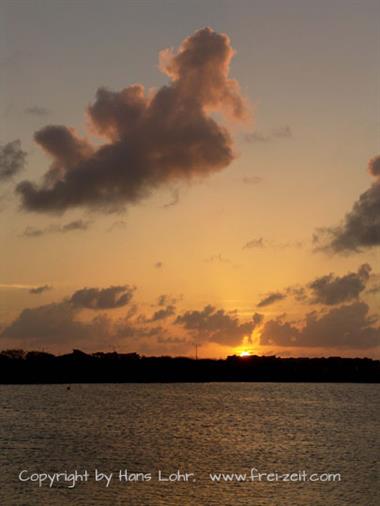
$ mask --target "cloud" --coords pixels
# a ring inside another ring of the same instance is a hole
[[[301,241],[292,241],[281,243],[282,242],[271,241],[263,238],[262,236],[258,238],[254,238],[249,241],[245,244],[244,244],[242,249],[257,249],[270,248],[277,249],[298,248],[302,248],[305,244]]]
[[[264,180],[261,177],[257,176],[246,176],[242,178],[242,182],[245,184],[255,185],[260,183]]]
[[[218,254],[210,256],[206,260],[205,258],[205,262],[210,263],[231,263],[231,260],[225,257],[224,258],[222,254]]]
[[[210,305],[206,305],[203,310],[187,311],[176,318],[175,323],[192,332],[195,338],[200,342],[211,342],[221,344],[234,346],[240,344],[245,336],[250,340],[253,330],[261,321],[261,315],[254,314],[251,321],[241,323],[237,317],[232,313],[228,313],[221,309],[218,310]]]
[[[36,116],[40,116],[40,117],[49,115],[51,113],[50,112],[47,108],[35,105],[36,106],[32,106],[28,107],[24,110],[25,114]]]
[[[163,334],[167,339],[171,337],[167,330],[157,325],[152,325],[157,321],[163,321],[174,309],[170,307],[165,308],[166,316],[157,312],[152,319],[148,320],[142,315],[137,315],[137,309],[135,305],[130,306],[123,316],[116,318],[112,318],[106,313],[97,314],[92,318],[88,318],[87,309],[110,309],[123,306],[129,302],[134,288],[126,287],[112,287],[105,289],[88,289],[78,290],[69,298],[62,301],[33,308],[25,308],[15,320],[0,330],[0,338],[7,342],[7,346],[20,346],[30,349],[34,347],[47,347],[58,351],[67,350],[80,345],[86,349],[98,350],[121,345],[126,341],[133,342],[133,346],[136,350],[144,352],[151,350],[159,351],[159,339]],[[186,337],[180,342],[185,343]]]
[[[51,225],[45,228],[36,228],[31,226],[27,226],[23,232],[22,236],[31,238],[35,237],[39,237],[47,234],[64,233],[75,231],[85,231],[91,226],[91,221],[75,220],[62,225]]]
[[[9,180],[23,170],[25,165],[26,156],[26,152],[23,151],[21,147],[21,140],[15,140],[4,145],[0,145],[0,182]]]
[[[367,290],[366,293],[372,295],[379,293],[380,293],[380,284],[378,284],[374,286]]]
[[[249,241],[243,246],[243,249],[252,249],[256,248],[260,249],[264,248],[264,241],[263,237],[258,237],[260,238],[256,238]]]
[[[175,306],[173,305],[168,305],[166,308],[157,310],[153,315],[150,321],[153,322],[166,319],[174,315],[175,315]]]
[[[272,292],[265,296],[257,305],[257,307],[265,307],[282,300],[286,298],[286,294],[279,292]]]
[[[175,305],[178,301],[182,299],[182,296],[176,297],[170,296],[166,294],[163,294],[159,296],[157,300],[157,304],[158,306],[162,306]]]
[[[90,341],[96,337],[106,334],[105,330],[108,325],[105,319],[95,319],[91,322],[83,322],[76,319],[78,313],[78,309],[68,302],[62,302],[45,305],[35,308],[31,308],[24,309],[14,321],[2,331],[1,337],[27,343],[29,346],[45,344],[74,343],[84,341]]]
[[[315,251],[321,251],[335,253],[352,253],[375,247],[380,245],[380,155],[369,161],[368,168],[369,172],[375,179],[370,188],[360,195],[359,199],[354,204],[351,210],[346,215],[342,223],[337,226],[317,229],[313,237],[313,241],[315,246]]]
[[[308,285],[312,293],[312,297],[311,302],[329,305],[339,304],[343,302],[347,302],[358,298],[361,292],[365,291],[367,280],[368,282],[371,268],[368,264],[364,264],[358,269],[357,273],[349,273],[341,277],[335,276],[331,273],[327,275],[317,278]]]
[[[380,346],[380,330],[377,317],[368,315],[369,309],[368,305],[363,302],[355,302],[351,304],[333,308],[326,313],[322,312],[312,312],[306,315],[306,319],[300,326],[278,319],[267,321],[262,328],[260,341],[261,345],[272,345],[306,347],[317,347],[368,348]]]
[[[273,141],[277,139],[288,139],[292,137],[292,131],[289,125],[285,125],[285,126],[274,128],[267,133],[262,133],[264,132],[256,131],[245,135],[245,140],[250,143],[264,143]]]
[[[120,220],[113,222],[109,228],[108,227],[107,232],[112,232],[116,230],[122,230],[126,228],[127,226],[127,222],[123,220]]]
[[[77,291],[73,294],[69,300],[71,304],[77,307],[97,310],[102,309],[109,309],[118,308],[127,305],[130,301],[132,299],[135,288],[128,285],[124,285],[120,286],[112,286],[108,288],[84,288]]]
[[[178,190],[174,190],[173,192],[172,199],[171,201],[167,203],[162,206],[164,208],[169,208],[177,205],[178,204],[180,199]]]
[[[296,285],[294,286],[290,286],[286,288],[286,294],[294,297],[297,302],[301,302],[303,303],[307,301],[308,299],[306,289],[302,286]]]
[[[235,158],[232,139],[227,127],[218,123],[213,113],[218,112],[239,121],[247,120],[248,111],[237,81],[229,78],[229,66],[234,53],[227,35],[218,33],[209,28],[203,28],[184,40],[176,53],[169,48],[160,52],[160,68],[170,79],[169,84],[147,94],[141,84],[132,85],[116,93],[103,88],[98,89],[95,100],[89,107],[87,111],[92,130],[106,139],[105,145],[92,146],[72,129],[62,126],[47,126],[35,133],[35,140],[54,161],[40,185],[27,181],[21,182],[16,188],[26,210],[44,212],[61,212],[78,206],[99,210],[116,211],[130,204],[135,204],[161,186],[208,176],[227,167]]]
[[[43,293],[52,289],[53,288],[49,285],[43,285],[35,287],[34,287],[29,290],[29,293],[32,294],[38,295]]]

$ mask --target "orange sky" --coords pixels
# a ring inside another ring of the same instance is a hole
[[[59,14],[48,7],[44,12],[36,1],[28,26],[17,25],[15,34],[7,28],[1,65],[8,67],[1,103],[0,207],[2,258],[0,270],[0,348],[44,349],[60,352],[72,349],[134,351],[147,354],[193,355],[195,342],[200,356],[221,357],[246,350],[256,354],[305,355],[379,356],[380,324],[377,315],[380,295],[379,256],[380,241],[378,136],[379,90],[377,25],[370,14],[376,5],[371,2],[330,11],[333,23],[315,28],[315,17],[325,18],[311,6],[299,9],[299,17],[283,15],[281,26],[275,10],[240,3],[236,11],[223,1],[218,17],[207,5],[203,16],[190,18],[180,28],[160,18],[156,27],[143,6],[119,6],[110,14],[95,6],[95,30],[110,31],[104,44],[87,38],[85,5],[61,13],[67,22],[74,21],[70,40],[62,32],[61,45],[55,39]],[[12,26],[24,5],[8,5],[3,8],[7,26]],[[144,16],[152,30],[140,32],[131,26]],[[171,15],[181,20],[188,8],[179,4]],[[368,202],[347,218],[361,194]],[[129,31],[116,21],[121,15],[128,17]],[[264,20],[280,30],[264,31]],[[313,236],[324,242],[318,252]],[[49,20],[50,26],[40,31],[42,20]],[[251,30],[245,18],[252,17]],[[8,143],[20,138],[20,145]],[[25,163],[19,153],[26,152]]]

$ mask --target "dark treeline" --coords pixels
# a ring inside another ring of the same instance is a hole
[[[56,356],[49,353],[33,351],[27,352],[20,350],[7,350],[0,353],[0,384],[76,383],[162,382],[199,382],[222,381],[266,381],[289,382],[347,382],[378,383],[380,379],[380,361],[366,358],[342,358],[338,357],[320,358],[279,358],[275,356],[255,356],[245,357],[231,356],[223,360],[209,359],[194,359],[182,357],[147,357],[132,353],[125,354],[117,353],[99,353],[89,354],[76,350],[69,354]]]

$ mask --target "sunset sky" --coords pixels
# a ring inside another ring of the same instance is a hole
[[[199,356],[220,357],[244,351],[285,356],[380,356],[380,37],[378,27],[380,5],[376,0],[290,1],[83,1],[17,2],[0,0],[0,247],[0,349],[19,348],[63,352],[76,348],[91,352],[100,350],[193,356],[196,342]]]

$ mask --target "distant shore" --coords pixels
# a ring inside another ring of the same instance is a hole
[[[241,357],[233,355],[223,359],[194,359],[183,357],[171,357],[167,356],[153,357],[140,356],[136,353],[105,353],[101,352],[90,354],[75,349],[71,354],[57,355],[37,351],[7,350],[0,353],[0,384],[44,384],[93,383],[145,383],[196,382],[325,382],[380,383],[380,361],[367,358],[343,358],[339,357],[317,358],[281,358],[274,356],[255,356]]]

